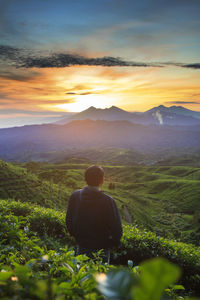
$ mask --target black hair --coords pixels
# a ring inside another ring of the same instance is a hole
[[[104,171],[102,167],[94,165],[88,167],[85,172],[85,179],[88,185],[93,186],[99,186],[103,181],[104,175]]]

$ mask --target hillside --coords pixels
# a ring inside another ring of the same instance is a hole
[[[199,244],[200,230],[200,204],[199,200],[200,190],[200,168],[181,166],[136,166],[113,166],[108,164],[104,166],[106,176],[103,189],[115,199],[121,212],[122,218],[124,223],[128,223],[132,222],[142,228],[154,231],[159,235],[177,239],[183,241]],[[66,210],[69,195],[75,190],[84,186],[84,171],[89,164],[71,163],[52,164],[40,163],[29,163],[18,166],[6,163],[1,161],[0,174],[0,197],[4,198],[12,198],[24,202],[36,203],[46,207]]]
[[[42,181],[35,175],[27,171],[27,169],[4,162],[0,160],[0,197],[6,199],[10,198],[24,202],[29,202],[39,204],[43,206],[48,207],[61,208],[66,207],[66,202],[69,196],[69,194],[65,188],[48,182]]]
[[[132,222],[140,227],[153,231],[160,235],[196,244],[198,244],[200,233],[200,204],[199,200],[200,190],[200,168],[177,166],[119,166],[115,166],[105,165],[104,168],[106,173],[105,182],[103,189],[115,199],[121,212],[122,218],[124,223],[128,223]],[[35,163],[37,167],[34,167],[34,162],[31,170],[34,174],[27,172],[27,168],[30,169],[30,163],[26,164],[21,164],[21,167],[1,162],[1,167],[0,171],[1,181],[0,197],[17,199],[24,202],[28,201],[41,204],[43,206],[54,208],[58,208],[66,210],[67,203],[70,194],[75,190],[84,186],[84,171],[89,164],[66,163],[56,164]]]

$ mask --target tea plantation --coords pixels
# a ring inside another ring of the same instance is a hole
[[[31,162],[20,164],[16,163],[12,164],[0,161],[0,265],[0,299],[26,299],[127,299],[142,300],[187,299],[200,296],[200,201],[200,168],[186,166],[119,166],[105,165],[106,180],[103,187],[106,193],[114,197],[121,212],[123,223],[123,235],[120,248],[112,249],[111,258],[111,265],[103,264],[100,253],[93,262],[84,256],[75,256],[75,243],[66,231],[65,224],[65,214],[70,193],[75,190],[84,186],[84,171],[88,164],[83,163],[67,163],[53,164]]]
[[[102,188],[115,199],[120,210],[124,224],[135,224],[140,228],[155,232],[158,235],[179,241],[200,245],[200,168],[185,166],[162,166],[158,165],[150,166],[128,166],[123,165],[119,166],[105,165],[105,182]],[[85,185],[84,178],[84,171],[88,164],[63,163],[57,164],[32,162],[21,164],[11,164],[0,161],[0,198],[5,199],[10,198],[24,202],[31,202],[46,207],[66,211],[67,204],[70,193],[76,189],[81,188]]]
[[[2,270],[0,279],[2,296],[14,295],[15,292],[19,293],[19,297],[39,297],[33,299],[49,299],[44,295],[52,294],[50,299],[56,299],[57,295],[65,297],[57,299],[79,299],[84,297],[87,299],[98,299],[97,284],[93,275],[99,272],[106,272],[109,270],[114,270],[111,276],[117,276],[114,272],[122,272],[123,276],[129,276],[121,281],[131,280],[125,288],[130,290],[130,298],[118,298],[121,299],[144,299],[135,297],[131,291],[135,289],[139,289],[139,283],[141,279],[142,273],[138,268],[133,268],[147,259],[154,257],[162,257],[167,259],[180,267],[183,273],[170,282],[171,289],[168,289],[164,292],[169,294],[171,298],[165,299],[179,299],[174,294],[176,287],[172,288],[171,284],[175,279],[179,277],[179,283],[185,287],[185,291],[180,287],[182,294],[200,295],[200,249],[191,245],[171,241],[161,238],[150,232],[140,230],[133,226],[128,226],[124,225],[124,234],[122,240],[122,246],[118,249],[113,249],[112,258],[112,264],[125,266],[129,260],[130,269],[128,273],[126,269],[118,268],[102,264],[100,259],[95,262],[85,262],[86,258],[83,256],[75,257],[73,250],[74,242],[70,237],[65,230],[65,215],[61,212],[15,201],[1,200],[1,207],[0,211],[1,221],[1,268]],[[168,269],[173,266],[162,260],[149,262],[149,264],[156,263],[158,269],[162,267]],[[116,289],[110,282],[110,288],[106,288],[106,291]],[[161,274],[158,276],[164,276],[163,270],[160,270]],[[41,288],[36,292],[35,290],[36,286]],[[49,290],[49,280],[51,283],[51,290]],[[179,273],[179,269],[175,268],[175,272]],[[167,281],[165,288],[170,284]],[[137,276],[137,280],[131,277]],[[105,288],[101,289],[105,292]]]

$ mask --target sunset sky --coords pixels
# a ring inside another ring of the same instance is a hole
[[[200,0],[194,0],[92,0],[0,0],[0,127],[37,123],[44,119],[58,117],[67,113],[81,111],[91,106],[102,108],[114,105],[129,111],[144,111],[161,104],[168,106],[175,105],[180,105],[193,110],[200,110]]]

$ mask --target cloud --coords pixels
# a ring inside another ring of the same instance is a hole
[[[3,115],[20,114],[25,114],[34,116],[35,114],[36,116],[43,115],[41,116],[48,115],[46,116],[51,115],[53,116],[54,115],[56,116],[60,114],[65,115],[67,115],[67,113],[55,111],[33,111],[29,110],[15,109],[0,109],[0,114]]]
[[[29,68],[35,67],[40,68],[52,68],[57,67],[55,68],[74,66],[72,65],[77,65],[82,66],[80,65],[95,66],[105,66],[109,67],[114,66],[123,66],[144,67],[151,67],[149,66],[159,67],[159,65],[155,64],[147,63],[135,62],[131,62],[118,58],[108,56],[97,58],[88,58],[86,57],[73,54],[65,54],[60,53],[56,54],[52,54],[51,56],[43,57],[45,56],[37,57],[29,57],[24,59],[20,67]]]
[[[55,53],[43,55],[45,54],[40,51],[31,51],[27,49],[21,49],[15,48],[10,46],[0,45],[0,57],[10,62],[10,64],[16,67],[21,68],[61,68],[73,66],[95,66],[116,67],[114,66],[123,67],[155,67],[174,66],[186,68],[196,69],[200,69],[200,63],[193,63],[187,64],[180,62],[141,62],[131,61],[125,60],[119,57],[106,56],[102,57],[90,58],[83,56],[75,54],[65,53]]]
[[[87,95],[96,94],[98,93],[90,92],[85,92],[83,93],[78,94],[81,95]]]
[[[105,57],[90,58],[74,54],[66,53],[55,53],[48,55],[43,55],[38,51],[33,55],[30,50],[20,49],[15,48],[10,46],[0,45],[0,57],[9,61],[13,65],[19,68],[61,68],[79,65],[80,66],[104,66],[108,67],[115,66],[121,66],[144,67],[161,67],[156,63],[136,62],[132,62],[124,60],[118,57],[104,56]]]
[[[11,80],[23,82],[27,82],[34,79],[35,77],[40,76],[40,74],[36,72],[30,72],[27,74],[21,73],[18,69],[18,72],[8,71],[3,71],[5,70],[1,71],[0,72],[0,78]]]
[[[84,95],[97,94],[97,92],[93,93],[95,92],[86,92],[80,93],[72,92],[68,92],[64,94],[71,95]]]
[[[200,69],[200,63],[193,63],[191,64],[187,64],[181,66],[185,68],[199,69]]]
[[[197,101],[168,101],[164,103],[167,104],[200,104],[200,100],[199,102]]]
[[[0,45],[0,56],[1,56],[6,59],[14,60],[18,58],[19,57],[20,49],[16,48],[10,46]]]
[[[48,100],[39,99],[35,99],[31,102],[35,105],[33,106],[38,105],[57,105],[62,104],[73,103],[74,101],[74,99],[68,99],[52,100],[46,99]],[[8,96],[1,97],[1,95],[0,93],[0,98],[2,98],[3,100],[0,99],[0,107],[1,106],[6,106],[10,105],[14,106],[19,105],[26,105],[27,107],[27,101],[26,99],[22,100],[14,99],[11,97],[9,99],[7,98]]]

